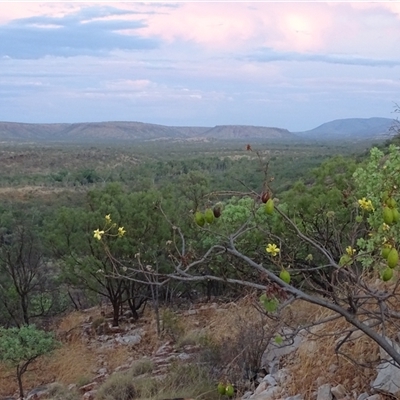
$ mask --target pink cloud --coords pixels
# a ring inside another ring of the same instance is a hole
[[[180,4],[178,8],[165,10],[168,15],[163,14],[149,15],[147,19],[149,26],[141,30],[144,35],[149,36],[157,35],[170,42],[176,40],[192,41],[212,49],[233,50],[250,46],[265,46],[286,51],[314,51],[320,49],[323,45],[323,38],[327,30],[331,25],[330,8],[324,4],[294,3],[296,4],[280,3],[189,3]]]
[[[368,3],[361,2],[353,3],[329,3],[313,2],[303,3],[269,2],[259,3],[243,2],[239,3],[211,2],[184,2],[173,5],[158,3],[115,2],[101,3],[55,3],[49,2],[27,3],[0,3],[0,23],[5,23],[13,19],[42,15],[60,17],[87,7],[106,6],[133,11],[138,14],[108,16],[104,19],[127,19],[143,21],[147,26],[138,30],[125,29],[120,33],[157,37],[167,42],[184,41],[196,43],[206,51],[223,53],[228,52],[252,50],[261,47],[267,47],[276,51],[291,52],[356,53],[380,56],[389,48],[396,49],[399,38],[400,2]]]

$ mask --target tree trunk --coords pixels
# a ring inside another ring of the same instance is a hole
[[[130,298],[129,300],[128,298],[128,304],[133,317],[136,322],[139,318],[139,315],[136,308],[136,303],[134,298]]]
[[[22,367],[21,369],[19,365],[17,367],[17,378],[19,390],[20,398],[22,400],[24,399],[24,394],[22,380],[22,376],[24,371]]]
[[[113,321],[112,326],[119,326],[120,305],[120,301],[116,300],[113,300],[112,304],[113,308]]]
[[[23,316],[23,320],[25,325],[29,325],[29,317],[28,304],[28,300],[26,295],[24,294],[22,295],[21,296],[21,305]]]

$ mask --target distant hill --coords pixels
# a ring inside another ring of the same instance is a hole
[[[211,128],[193,127],[172,127],[160,125],[137,122],[109,122],[87,123],[59,124],[35,124],[8,122],[0,122],[0,140],[56,141],[91,141],[98,140],[103,141],[126,140],[149,140],[163,138],[186,138],[195,135],[199,135]]]
[[[97,141],[113,141],[117,140],[128,141],[172,140],[213,139],[255,139],[296,138],[286,129],[264,127],[232,125],[211,127],[175,127],[137,122],[100,122],[64,124],[35,124],[8,122],[0,122],[0,141],[46,141],[69,142],[84,141],[88,142]]]
[[[0,141],[59,142],[89,142],[144,141],[169,140],[182,141],[237,140],[344,140],[385,139],[395,134],[389,130],[394,124],[394,120],[383,118],[372,118],[366,119],[354,118],[331,121],[309,131],[293,133],[284,128],[243,125],[224,125],[212,127],[177,127],[138,122],[103,122],[38,124],[7,122],[0,122]]]
[[[296,135],[303,138],[321,140],[325,140],[350,139],[354,140],[367,139],[380,139],[387,138],[394,135],[389,129],[395,124],[393,119],[373,117],[375,118],[358,118],[340,119],[325,123],[311,130],[300,132],[296,132]]]

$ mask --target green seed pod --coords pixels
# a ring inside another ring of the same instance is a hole
[[[279,276],[281,280],[282,280],[286,283],[289,284],[291,280],[291,278],[290,273],[286,270],[285,269],[281,271],[280,276]]]
[[[382,280],[385,281],[385,282],[390,280],[393,276],[393,270],[390,268],[385,268],[382,273],[381,276]]]
[[[274,201],[272,199],[268,199],[268,200],[265,204],[265,211],[268,215],[272,215],[274,210]]]
[[[389,225],[392,224],[393,220],[393,214],[392,209],[391,209],[388,207],[384,207],[383,212],[383,219],[385,223]]]
[[[200,226],[201,227],[203,227],[205,223],[205,219],[203,214],[200,212],[198,210],[195,214],[195,220],[196,224]]]
[[[394,198],[390,197],[386,200],[386,205],[391,208],[395,208],[396,206],[396,202]]]
[[[400,214],[397,208],[393,208],[392,210],[393,218],[393,223],[395,223],[399,222],[400,218]]]
[[[210,224],[212,224],[214,220],[214,215],[213,210],[209,208],[208,210],[207,208],[204,214],[205,221]]]
[[[226,391],[226,388],[224,384],[220,382],[217,387],[217,390],[220,395],[225,395]]]
[[[234,387],[230,384],[229,383],[226,387],[225,393],[228,397],[232,397],[234,394]]]
[[[394,248],[392,248],[389,253],[387,259],[388,267],[393,269],[394,268],[397,266],[399,260],[399,256],[397,250]]]
[[[387,259],[391,250],[391,247],[383,246],[381,250],[381,256],[385,259]]]

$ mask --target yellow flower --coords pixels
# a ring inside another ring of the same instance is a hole
[[[109,214],[105,216],[105,219],[107,223],[111,222],[111,218],[110,214]]]
[[[353,256],[356,252],[357,251],[350,246],[347,246],[346,248],[346,252],[349,256]]]
[[[126,232],[124,228],[125,227],[119,227],[118,230],[118,237],[120,237],[124,236],[124,235]]]
[[[388,224],[384,223],[382,225],[382,229],[383,231],[387,231],[390,230],[390,226]]]
[[[99,240],[101,240],[102,236],[102,234],[103,236],[105,232],[102,230],[96,229],[94,232],[94,236],[93,234],[94,238],[95,238]]]
[[[270,253],[272,257],[273,256],[276,256],[280,251],[276,244],[268,244],[266,248],[267,253]]]
[[[358,200],[359,207],[366,211],[373,211],[374,209],[373,205],[372,204],[371,200],[367,200],[364,196],[363,198]]]

